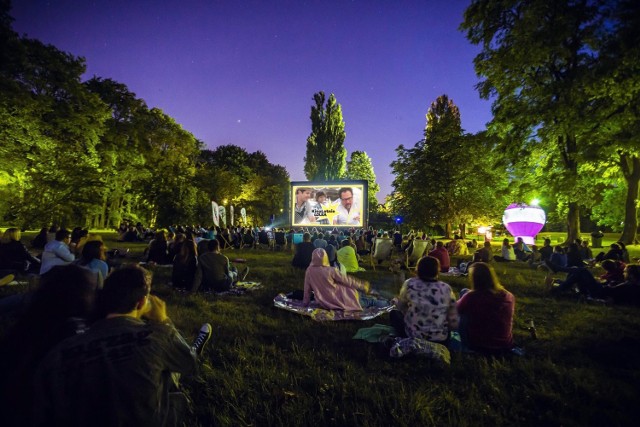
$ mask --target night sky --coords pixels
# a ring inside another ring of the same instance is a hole
[[[234,143],[250,152],[262,150],[271,162],[286,166],[292,180],[304,180],[303,160],[311,127],[309,116],[314,92],[334,93],[341,105],[347,134],[345,144],[348,154],[359,149],[371,157],[381,190],[377,198],[382,201],[391,190],[392,174],[389,165],[399,144],[410,146],[422,138],[427,108],[440,94],[447,94],[461,110],[463,128],[468,132],[479,132],[490,119],[490,103],[480,99],[474,86],[477,82],[472,61],[479,48],[470,45],[458,28],[468,1],[449,0],[259,1],[229,0],[220,1],[104,0],[13,0],[14,30],[86,59],[88,79],[94,75],[122,82],[150,107],[159,107],[210,147]]]

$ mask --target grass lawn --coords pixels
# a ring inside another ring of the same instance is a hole
[[[291,426],[314,425],[332,426],[515,425],[636,425],[640,378],[640,319],[637,308],[587,304],[571,297],[551,298],[543,292],[543,274],[521,263],[495,265],[502,284],[516,296],[514,334],[517,344],[525,348],[527,355],[504,360],[452,353],[452,365],[445,367],[418,356],[394,361],[384,356],[378,346],[351,338],[359,328],[389,322],[386,316],[371,321],[319,322],[274,308],[272,301],[276,293],[302,289],[304,272],[290,267],[291,253],[262,250],[225,251],[230,258],[246,258],[251,269],[248,279],[262,282],[263,288],[241,296],[185,296],[173,293],[168,285],[169,269],[155,268],[153,292],[167,301],[170,318],[189,340],[193,338],[202,322],[210,322],[214,328],[213,340],[204,353],[199,375],[184,382],[193,403],[193,414],[185,423],[190,426],[257,426],[276,425]],[[391,295],[399,289],[388,269],[370,270],[356,275],[368,280],[382,292]],[[466,278],[446,278],[456,292],[467,285]],[[128,244],[133,261],[141,256],[144,244]],[[538,340],[531,339],[527,329],[531,319],[536,323]],[[125,247],[109,234],[104,237],[109,247]],[[0,289],[1,294],[24,291],[19,285]],[[631,246],[631,257],[640,256],[640,246]],[[616,239],[614,235],[605,237],[605,246]]]

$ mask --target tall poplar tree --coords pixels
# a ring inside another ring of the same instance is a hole
[[[330,181],[340,179],[344,176],[346,165],[347,154],[344,145],[346,134],[344,129],[345,125],[342,115],[341,107],[332,93],[327,101],[324,92],[320,91],[313,96],[315,103],[311,108],[311,116],[312,128],[311,133],[307,139],[307,146],[304,170],[307,180],[315,180]]]
[[[373,212],[377,211],[377,202],[376,193],[380,190],[380,186],[376,183],[376,177],[370,157],[363,151],[355,151],[351,153],[350,159],[347,163],[345,178],[356,180],[366,180],[368,183],[368,195],[369,211]]]

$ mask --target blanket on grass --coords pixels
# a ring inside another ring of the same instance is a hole
[[[359,311],[329,310],[320,307],[316,302],[312,301],[309,306],[305,307],[300,299],[288,298],[285,294],[281,293],[274,298],[274,306],[295,313],[310,317],[316,321],[362,320],[370,320],[390,311],[395,307],[391,305],[381,308],[372,307]]]
[[[239,281],[232,286],[230,290],[216,293],[216,295],[243,295],[250,291],[262,288],[261,282],[249,281]]]

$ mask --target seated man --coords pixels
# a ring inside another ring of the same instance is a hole
[[[151,278],[147,271],[137,266],[131,265],[115,271],[106,280],[98,301],[99,310],[104,317],[96,322],[87,332],[69,338],[53,349],[44,360],[36,374],[35,422],[39,425],[165,425],[176,422],[176,413],[170,399],[170,389],[175,386],[176,374],[189,374],[196,369],[196,355],[211,336],[211,325],[204,324],[194,346],[188,345],[167,316],[165,302],[149,294]]]
[[[230,266],[229,258],[220,253],[218,240],[212,240],[207,243],[208,252],[199,256],[197,268],[192,288],[193,293],[199,290],[201,284],[204,291],[210,291],[221,292],[229,290],[232,284],[237,281],[238,274],[236,269]]]
[[[480,255],[480,261],[483,262],[487,263],[493,260],[493,252],[491,247],[491,243],[487,241],[485,241],[483,247],[475,252]]]
[[[57,265],[65,265],[75,260],[75,256],[71,252],[68,245],[71,239],[70,232],[64,229],[59,229],[55,235],[55,240],[48,243],[45,247],[42,257],[40,272],[40,276],[49,271],[53,267]]]
[[[316,249],[314,245],[311,241],[311,236],[309,232],[305,232],[303,236],[303,241],[295,245],[295,254],[292,261],[292,265],[295,267],[306,269],[311,262],[312,256],[313,251]]]

